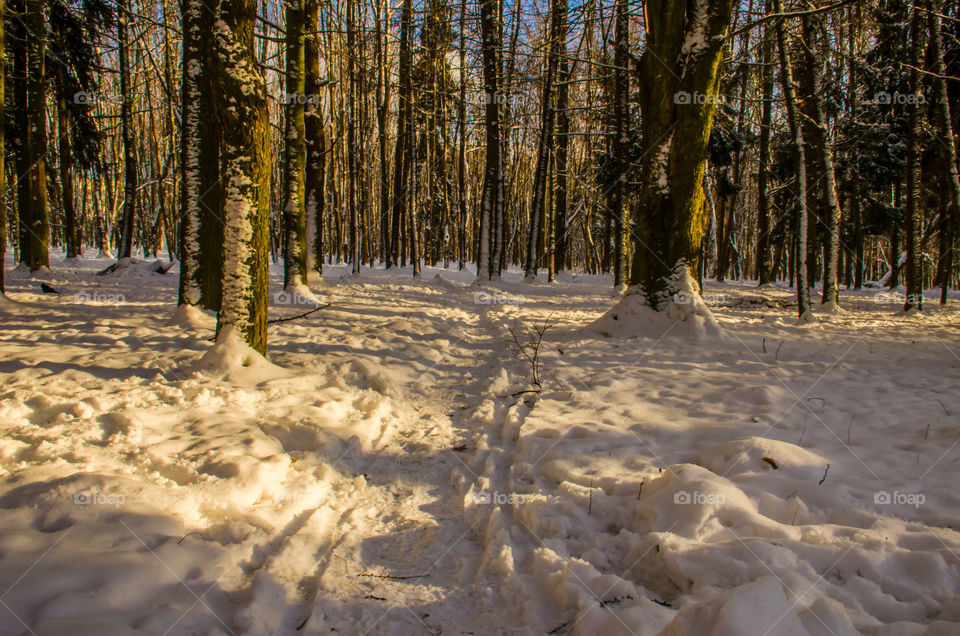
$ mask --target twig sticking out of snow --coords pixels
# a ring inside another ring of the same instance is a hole
[[[829,471],[830,464],[827,464],[825,470],[824,474],[822,478],[818,483],[818,485],[822,485],[826,479]]]
[[[425,577],[430,573],[428,571],[427,573],[416,575],[399,576],[393,575],[384,575],[372,573],[361,573],[356,576],[377,578],[393,580],[406,580],[417,579]]]
[[[272,324],[285,322],[294,320],[305,317],[318,311],[331,306],[329,303],[324,305],[317,307],[308,311],[295,316],[284,318],[279,318],[268,320],[267,324]]]

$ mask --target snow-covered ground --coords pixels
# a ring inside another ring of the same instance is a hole
[[[211,350],[212,317],[182,316],[172,324],[178,270],[160,274],[143,261],[97,277],[110,260],[54,258],[53,270],[34,275],[12,270],[7,258],[8,301],[0,306],[0,634],[564,634],[611,635],[960,634],[960,394],[960,311],[931,302],[923,316],[904,316],[889,291],[842,292],[844,312],[798,327],[790,289],[741,283],[709,284],[704,293],[721,333],[669,327],[640,337],[607,336],[612,317],[593,325],[615,302],[608,277],[562,275],[556,284],[525,285],[515,272],[495,287],[471,287],[472,273],[424,268],[424,278],[367,269],[357,278],[334,266],[310,286],[316,300],[282,293],[274,270],[271,317],[293,317],[322,300],[332,305],[305,318],[270,325],[269,364]],[[537,392],[528,356],[538,341]],[[41,280],[60,290],[60,297],[40,294]]]

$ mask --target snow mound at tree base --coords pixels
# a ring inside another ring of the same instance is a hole
[[[196,305],[185,303],[178,306],[176,311],[166,323],[169,326],[175,326],[184,328],[200,330],[211,329],[215,327],[216,319],[206,313]]]
[[[628,293],[614,306],[585,330],[605,337],[622,338],[634,338],[641,337],[657,339],[670,335],[684,338],[699,339],[722,337],[722,331],[709,308],[697,292],[689,293],[677,292],[667,302],[665,307],[659,311],[652,308],[641,293]]]
[[[233,326],[226,326],[218,336],[215,345],[196,362],[188,366],[187,370],[217,377],[220,379],[242,384],[255,384],[289,376],[287,371],[271,363],[247,344]]]

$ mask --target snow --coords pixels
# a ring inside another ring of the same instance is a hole
[[[610,298],[611,278],[560,273],[555,284],[525,285],[522,272],[510,269],[497,284],[472,285],[476,272],[426,268],[419,281],[402,272],[324,266],[323,299],[332,305],[307,317],[270,325],[267,357],[250,350],[229,325],[212,342],[215,318],[195,307],[176,307],[177,267],[164,275],[149,270],[150,258],[128,275],[96,276],[112,261],[85,257],[67,261],[53,251],[50,270],[30,274],[7,265],[8,300],[0,312],[0,634],[641,634],[645,635],[948,634],[960,632],[960,497],[955,488],[960,447],[956,293],[945,309],[930,299],[924,312],[905,315],[895,295],[841,290],[841,313],[817,312],[817,329],[797,325],[794,291],[784,286],[709,282],[695,303],[672,298],[665,313]],[[542,326],[538,392],[530,362],[519,357],[510,330],[523,342]],[[295,316],[308,308],[271,302],[270,318]],[[282,265],[271,267],[271,301],[282,289]],[[40,294],[40,280],[61,290],[61,298]],[[73,300],[113,297],[117,303]]]

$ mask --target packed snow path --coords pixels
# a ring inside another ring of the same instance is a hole
[[[890,293],[843,294],[846,311],[809,328],[796,326],[790,290],[744,284],[710,285],[705,295],[725,334],[707,337],[670,328],[638,337],[606,336],[589,326],[614,303],[607,277],[563,276],[557,284],[524,285],[514,273],[496,287],[470,287],[471,274],[427,269],[421,282],[401,273],[366,270],[355,279],[336,266],[311,287],[313,298],[272,288],[271,317],[293,317],[326,300],[331,306],[307,317],[270,326],[270,363],[237,364],[229,352],[200,359],[211,348],[212,318],[197,313],[170,325],[177,270],[161,275],[141,261],[96,277],[109,261],[80,259],[37,275],[8,271],[11,302],[0,306],[0,635],[39,634],[836,634],[953,634],[960,630],[960,535],[958,527],[960,312],[931,305],[927,316],[903,316]],[[539,387],[517,344],[531,352],[539,340]],[[40,294],[41,280],[61,291],[60,297]]]

